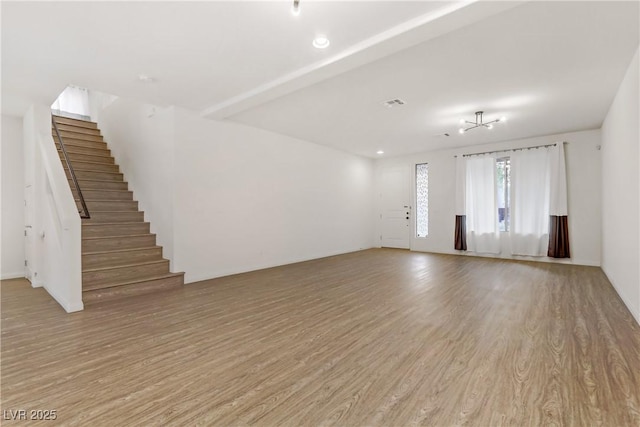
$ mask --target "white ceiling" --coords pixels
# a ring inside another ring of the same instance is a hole
[[[300,16],[290,14],[292,1],[134,2],[2,2],[2,68],[3,98],[18,98],[45,93],[57,95],[69,83],[121,96],[129,96],[163,104],[170,104],[196,110],[204,109],[332,55],[339,49],[350,46],[403,22],[443,7],[441,2],[313,2],[302,0]],[[311,47],[315,34],[327,34],[333,43],[328,50],[319,50]],[[140,84],[138,74],[145,74],[157,79],[154,85]]]
[[[639,2],[541,2],[319,1],[301,0],[301,16],[290,15],[291,1],[228,2],[2,2],[2,113],[20,115],[31,102],[51,102],[67,83],[163,105],[175,105],[197,111],[207,118],[225,118],[373,158],[379,148],[391,156],[455,146],[460,146],[599,127],[639,42]],[[472,120],[474,111],[483,109],[487,120],[507,114],[509,121],[489,131],[480,128],[462,136],[456,133],[460,117]],[[320,32],[331,38],[331,46],[324,51],[311,48],[311,39]],[[387,110],[381,102],[398,96],[407,104]],[[137,80],[141,72],[157,80],[150,85]],[[448,132],[450,137],[436,136]]]

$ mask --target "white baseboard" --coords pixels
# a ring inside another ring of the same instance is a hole
[[[84,308],[82,301],[69,301],[56,293],[56,292],[44,285],[45,290],[60,304],[67,313],[82,311]]]
[[[617,286],[615,282],[611,280],[604,268],[601,269],[607,277],[607,278],[614,288],[616,292],[620,297],[623,302],[635,320],[640,326],[640,313],[633,306],[630,300],[626,294]]]
[[[436,254],[455,255],[473,257],[494,259],[501,260],[526,261],[556,264],[575,265],[600,267],[600,263],[595,261],[570,258],[552,258],[545,256],[536,257],[530,256],[514,256],[502,254],[486,254],[467,251],[445,250],[447,251],[427,250],[411,249],[412,252],[431,253]]]
[[[5,280],[21,278],[25,278],[24,270],[19,272],[7,273],[2,273],[0,276],[0,280]]]
[[[194,275],[187,272],[185,275],[185,284],[187,284],[239,274],[255,271],[287,265],[308,261],[334,256],[371,249],[373,247],[358,247],[356,248],[347,248],[299,257],[292,257],[274,264],[268,263],[257,264],[239,269],[228,269],[212,271],[201,274]]]

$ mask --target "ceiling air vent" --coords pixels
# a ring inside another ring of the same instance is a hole
[[[390,108],[400,106],[405,104],[405,101],[397,98],[396,99],[392,99],[384,102],[383,105],[388,108]]]

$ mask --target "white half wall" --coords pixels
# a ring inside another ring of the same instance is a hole
[[[25,240],[25,254],[28,265],[25,272],[33,287],[42,287],[68,312],[83,310],[82,289],[81,220],[51,133],[51,112],[49,106],[40,104],[32,104],[23,118],[23,138],[25,166],[25,188],[24,192],[26,233]]]
[[[635,318],[640,323],[640,161],[640,119],[639,54],[637,50],[602,126],[603,157],[602,164],[602,182],[603,194],[602,203],[603,221],[602,268],[605,273]]]
[[[176,174],[174,209],[174,251],[176,268],[186,272],[186,281],[190,282],[364,249],[372,247],[373,164],[371,160],[282,135],[238,124],[203,119],[184,110],[176,110]]]
[[[173,202],[174,180],[174,115],[172,107],[162,108],[124,98],[110,99],[104,108],[92,111],[93,116],[98,118],[98,125],[120,169],[134,194],[134,200],[139,201],[139,208],[144,211],[145,221],[150,222],[151,232],[156,234],[157,244],[162,246],[164,257],[171,261],[171,271],[175,271],[173,264]]]
[[[24,262],[25,258],[24,229],[24,163],[22,130],[23,126],[21,118],[12,117],[1,115],[1,149],[0,153],[1,161],[1,206],[0,211],[1,221],[0,238],[1,242],[0,269],[0,278],[5,279],[25,277],[25,271]]]
[[[567,168],[567,175],[570,240],[572,258],[560,260],[544,257],[535,257],[511,256],[507,248],[507,241],[503,242],[503,252],[495,257],[502,258],[599,266],[601,261],[601,157],[597,147],[601,144],[600,130],[584,131],[530,138],[513,141],[488,144],[457,149],[433,151],[390,159],[377,159],[376,164],[376,195],[381,187],[382,171],[386,168],[409,166],[413,171],[416,163],[429,163],[429,235],[424,238],[417,238],[413,229],[411,240],[411,250],[438,253],[460,254],[466,256],[481,256],[476,254],[454,251],[455,199],[455,155],[542,145],[566,141],[565,148]],[[375,215],[377,225],[375,235],[380,236],[380,212],[376,208]],[[415,195],[413,195],[413,205],[415,205]]]

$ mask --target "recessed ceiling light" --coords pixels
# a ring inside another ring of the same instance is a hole
[[[380,150],[379,149],[376,153],[379,155],[384,154],[384,151]]]
[[[319,49],[323,49],[329,46],[330,45],[330,41],[329,40],[326,36],[323,35],[319,35],[314,38],[313,43],[312,43],[314,47]]]

